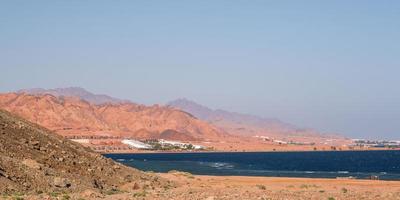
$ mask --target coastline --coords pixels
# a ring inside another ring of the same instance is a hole
[[[103,155],[122,154],[173,154],[177,153],[175,154],[183,153],[181,154],[202,153],[289,153],[310,152],[356,152],[377,151],[400,151],[400,149],[358,149],[352,150],[347,149],[343,150],[314,150],[290,150],[284,151],[286,150],[272,151],[268,151],[270,150],[264,151],[139,151],[123,151],[103,152],[96,152]]]
[[[338,184],[348,183],[346,184],[361,184],[366,185],[373,184],[379,185],[385,183],[395,186],[399,186],[399,193],[400,191],[400,181],[394,180],[380,180],[358,179],[345,179],[323,178],[317,178],[295,177],[271,177],[249,176],[224,176],[202,175],[193,175],[189,173],[185,172],[175,171],[165,173],[154,173],[162,177],[180,176],[192,178],[197,178],[201,180],[205,179],[220,180],[220,181],[225,180],[234,180],[237,184],[244,183],[252,183],[263,182],[265,181],[269,183],[291,183],[322,182]]]

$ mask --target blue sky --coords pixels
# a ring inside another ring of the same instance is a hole
[[[0,1],[0,67],[1,71],[0,92],[35,87],[49,88],[71,86],[80,86],[97,93],[104,93],[146,104],[161,103],[180,97],[185,97],[211,107],[278,118],[303,127],[312,127],[322,131],[343,133],[352,137],[400,139],[400,1],[284,1],[86,1]]]

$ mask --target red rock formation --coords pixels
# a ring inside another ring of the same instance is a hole
[[[0,108],[19,115],[35,123],[37,123],[62,135],[90,135],[119,136],[141,138],[160,138],[186,141],[193,140],[219,140],[223,138],[229,138],[227,133],[205,122],[198,119],[187,113],[174,108],[155,105],[156,106],[147,106],[130,103],[112,103],[98,105],[90,103],[79,98],[69,97],[58,97],[48,94],[33,95],[24,93],[8,93],[0,95]]]

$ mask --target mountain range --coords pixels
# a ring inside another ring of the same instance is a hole
[[[94,94],[80,87],[66,87],[68,88],[64,88],[46,89],[41,88],[23,89],[16,92],[19,93],[23,93],[35,95],[44,94],[50,94],[57,97],[65,96],[68,97],[78,97],[84,100],[94,104],[114,103],[118,103],[129,102],[128,100],[123,100],[108,96],[109,95],[99,94]]]
[[[277,138],[298,136],[317,137],[323,137],[320,133],[311,129],[305,129],[299,128],[294,125],[280,121],[279,119],[269,118],[265,118],[253,115],[237,113],[218,109],[214,110],[190,100],[184,98],[171,101],[166,105],[185,111],[222,129],[229,133],[244,136],[267,136]]]
[[[191,141],[202,140],[225,140],[233,135],[246,137],[261,136],[277,139],[293,140],[295,138],[318,138],[331,137],[310,129],[302,129],[274,118],[267,118],[217,109],[215,110],[186,99],[178,99],[170,102],[163,106],[158,105],[148,106],[137,104],[127,100],[123,100],[105,95],[94,94],[79,87],[70,87],[68,88],[44,89],[38,88],[21,90],[0,95],[0,108],[16,113],[34,122],[65,135],[109,135],[142,138],[159,138]]]

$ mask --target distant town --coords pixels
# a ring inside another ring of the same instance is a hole
[[[353,139],[354,146],[360,147],[364,147],[381,148],[400,148],[400,141],[396,141],[392,140],[388,141],[389,140],[373,140],[357,139]]]
[[[95,151],[102,152],[116,152],[125,151],[129,152],[134,151],[164,151],[168,152],[191,151],[216,151],[213,148],[187,142],[161,139],[141,139],[129,137],[105,136],[78,135],[76,136],[65,136],[65,138],[77,142],[90,148]],[[377,140],[355,139],[351,139],[352,143],[344,145],[340,147],[333,146],[327,149],[322,147],[322,150],[353,150],[362,149],[366,150],[393,149],[400,149],[400,141],[392,140]],[[253,136],[256,138],[279,145],[306,146],[316,146],[312,149],[318,150],[316,142],[300,142],[279,140],[264,136]]]

